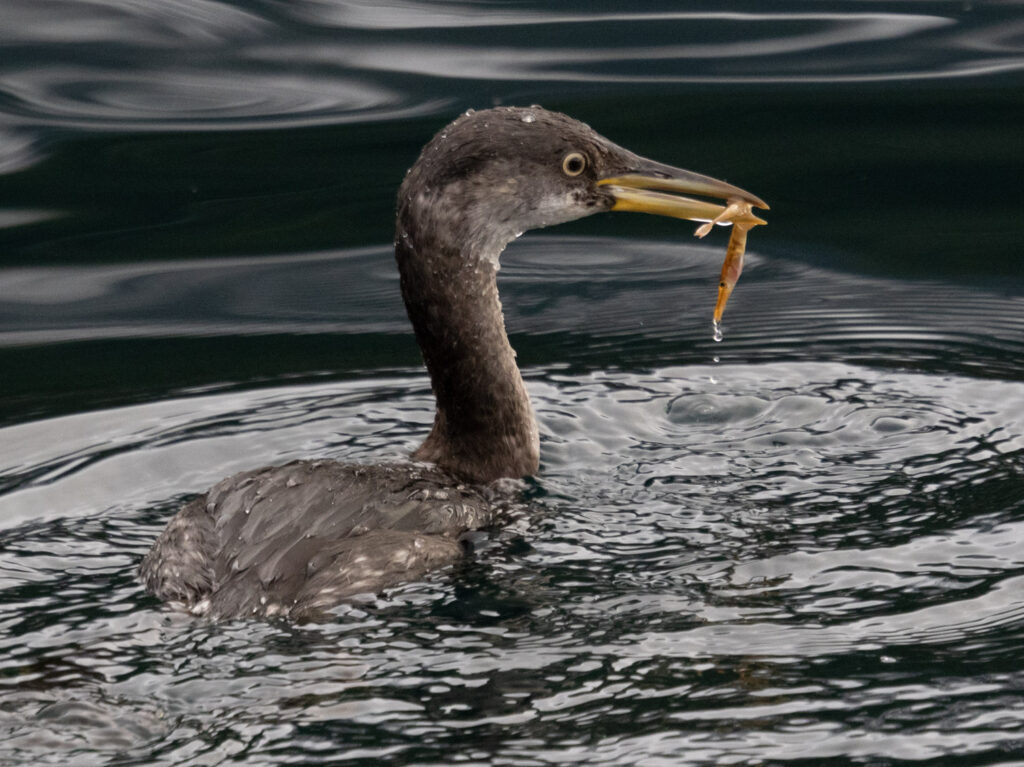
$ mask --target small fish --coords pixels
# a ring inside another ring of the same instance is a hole
[[[732,223],[732,229],[721,273],[717,300],[713,320],[716,331],[719,326],[727,301],[742,272],[744,255],[746,247],[747,232],[755,226],[766,224],[766,221],[754,215],[751,210],[751,204],[738,198],[730,198],[727,205],[715,218],[699,227],[694,235],[703,239],[716,224]]]

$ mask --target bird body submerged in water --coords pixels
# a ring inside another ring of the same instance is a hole
[[[407,174],[398,194],[395,245],[403,298],[429,373],[437,406],[433,427],[409,464],[357,466],[330,461],[303,461],[242,473],[219,483],[174,516],[143,561],[140,572],[145,586],[159,598],[211,617],[264,616],[312,617],[355,594],[374,592],[455,561],[462,555],[461,534],[495,524],[500,511],[490,484],[501,478],[522,478],[538,471],[539,439],[534,415],[505,330],[496,281],[500,251],[523,232],[610,210],[633,210],[708,222],[722,213],[723,206],[679,195],[690,194],[743,201],[766,209],[761,199],[724,182],[638,157],[565,115],[531,107],[467,112],[434,136]]]

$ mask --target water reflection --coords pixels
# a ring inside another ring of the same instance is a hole
[[[446,78],[623,83],[771,82],[778,79],[789,81],[901,79],[912,73],[907,68],[894,72],[872,46],[921,35],[957,23],[952,19],[931,16],[854,14],[800,14],[685,13],[617,16],[583,15],[573,18],[541,15],[496,23],[484,19],[470,30],[461,28],[467,43],[436,46],[413,37],[396,46],[345,47],[345,55],[361,67],[371,70],[408,72]],[[343,55],[341,46],[320,49],[320,61],[337,60]],[[864,48],[854,63],[849,56],[831,52],[832,47]],[[557,38],[551,47],[536,46],[537,27],[543,26],[546,37]],[[574,43],[581,33],[587,40],[599,39],[603,44],[582,49]],[[504,45],[497,49],[489,45],[499,33]],[[298,50],[278,51],[274,57],[298,55]],[[639,38],[645,42],[641,48],[634,44]]]
[[[1024,484],[1024,384],[829,364],[670,367],[644,373],[527,371],[543,434],[545,466],[532,505],[460,569],[398,588],[385,599],[340,607],[337,622],[307,627],[245,622],[212,626],[159,612],[134,583],[134,564],[178,502],[176,492],[205,485],[225,472],[306,454],[376,461],[413,442],[428,426],[431,402],[422,376],[194,396],[2,428],[2,477],[21,480],[0,497],[0,664],[9,688],[0,717],[3,756],[25,760],[68,747],[54,727],[94,755],[132,748],[148,763],[255,759],[279,750],[310,755],[339,742],[369,754],[402,755],[412,732],[419,748],[438,754],[473,736],[542,763],[562,752],[533,743],[561,743],[599,721],[603,739],[580,744],[589,762],[627,763],[691,743],[714,761],[735,753],[839,755],[858,744],[877,759],[916,749],[983,751],[1013,741],[1020,725],[1013,673],[979,673],[979,668],[1012,668],[1024,615],[1020,491]],[[956,743],[933,732],[935,711],[955,711]],[[876,739],[874,717],[897,716],[901,724]],[[974,726],[996,715],[1007,727]]]
[[[256,34],[268,32],[272,25],[256,11],[246,11],[234,4],[212,0],[172,0],[144,8],[129,0],[56,0],[43,9],[38,3],[17,1],[6,4],[4,38],[14,44],[50,43],[102,44],[115,47],[134,45],[143,48],[172,50],[183,44],[206,44],[212,47]]]
[[[0,36],[0,586],[0,762],[86,761],[144,765],[348,761],[411,763],[648,764],[907,760],[955,766],[1003,762],[1020,750],[1024,429],[1024,300],[1019,287],[1021,4],[956,2],[789,4],[755,12],[625,12],[616,4],[257,1],[5,0]],[[403,458],[430,426],[432,401],[399,299],[390,241],[395,187],[423,141],[459,108],[496,102],[555,102],[644,153],[769,189],[774,214],[728,309],[725,343],[713,344],[709,324],[722,243],[694,244],[675,222],[590,219],[585,228],[523,239],[507,251],[501,278],[505,311],[543,430],[543,470],[524,509],[459,567],[350,606],[327,625],[205,624],[161,610],[136,583],[135,566],[182,500],[234,471],[306,456],[370,462]]]
[[[416,2],[389,4],[305,2],[285,5],[184,2],[150,6],[113,0],[40,5],[29,0],[16,0],[5,7],[7,55],[0,69],[0,93],[7,117],[21,123],[105,127],[180,127],[227,123],[235,126],[397,118],[435,112],[443,105],[475,98],[463,81],[528,83],[534,99],[543,97],[547,83],[637,84],[874,82],[973,77],[1015,73],[1024,69],[1017,16],[1012,5],[987,4],[967,9],[950,4],[936,5],[936,13],[882,13],[853,2],[842,3],[831,13],[656,12],[638,13],[513,9],[498,10],[489,4],[435,5]]]
[[[710,320],[721,245],[531,235],[508,250],[500,277],[507,323],[513,334],[526,334],[519,351],[527,354],[538,339],[561,340],[557,359],[592,358],[603,344],[626,360],[631,349],[621,348],[622,338],[632,338],[636,354],[665,353],[679,359],[709,360],[713,352],[726,359],[833,358],[846,356],[919,365],[935,361],[965,369],[985,368],[991,376],[1015,369],[1024,337],[1024,298],[929,281],[898,282],[820,269],[799,263],[767,260],[753,252],[726,319],[728,343],[712,352]],[[371,247],[324,253],[108,265],[7,268],[0,273],[0,348],[73,341],[275,333],[408,334],[390,248]],[[958,359],[948,359],[952,348],[960,349]]]

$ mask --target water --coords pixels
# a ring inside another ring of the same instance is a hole
[[[658,4],[484,3],[56,2],[6,0],[0,34],[0,764],[704,764],[1024,765],[1024,353],[1022,4],[1015,3]],[[370,462],[402,458],[420,441],[432,418],[430,393],[401,305],[390,248],[395,190],[422,143],[459,112],[496,103],[542,104],[584,119],[610,138],[647,156],[732,180],[773,205],[753,238],[717,344],[708,331],[728,229],[698,241],[684,222],[614,214],[526,235],[505,251],[500,284],[509,327],[541,425],[542,466],[519,513],[460,566],[339,610],[336,621],[314,625],[238,622],[212,625],[162,610],[135,582],[137,562],[180,503],[231,472],[305,456]]]

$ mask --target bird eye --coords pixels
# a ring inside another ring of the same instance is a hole
[[[571,152],[564,157],[562,165],[563,172],[567,175],[573,177],[580,175],[585,169],[587,164],[587,160],[585,155],[579,152]]]

